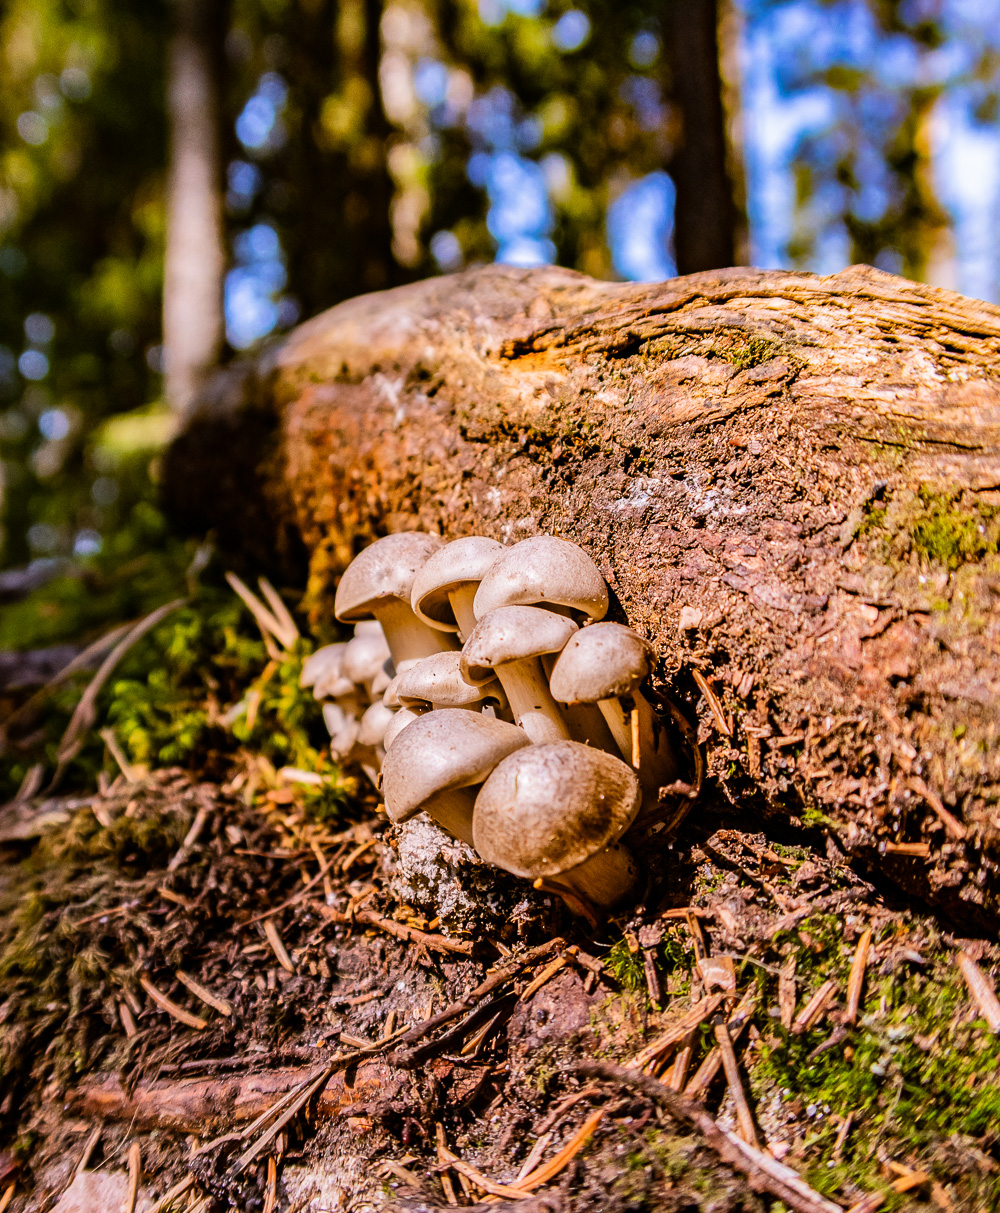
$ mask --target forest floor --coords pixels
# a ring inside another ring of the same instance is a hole
[[[0,1210],[34,1210],[429,1210],[458,1205],[536,1213],[559,1210],[986,1210],[1000,1207],[1000,1042],[988,990],[975,997],[965,975],[997,971],[1000,949],[988,941],[956,938],[942,922],[857,873],[824,828],[794,830],[755,803],[732,805],[708,783],[674,839],[648,851],[651,875],[642,903],[595,929],[529,887],[483,867],[459,845],[440,847],[426,828],[391,828],[368,784],[325,763],[312,709],[296,688],[302,653],[273,653],[221,590],[157,625],[103,691],[80,753],[66,759],[64,727],[93,668],[69,700],[49,703],[7,751],[20,792],[0,812]],[[41,788],[30,761],[41,752],[47,780],[61,743],[68,787]],[[753,1140],[739,1168],[732,1167],[733,1140]],[[780,1200],[787,1167],[802,1179]],[[642,1066],[665,1087],[635,1082]],[[327,782],[301,782],[302,765]],[[593,1062],[630,1067],[596,1074]]]

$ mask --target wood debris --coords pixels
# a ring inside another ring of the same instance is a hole
[[[852,963],[847,988],[846,1005],[842,1023],[849,1025],[855,1023],[858,1015],[866,968],[868,961],[873,930],[869,927],[864,932],[859,940]]]
[[[129,1146],[128,1161],[128,1167],[129,1185],[123,1213],[135,1213],[141,1175],[141,1148],[139,1142],[135,1141]]]
[[[139,978],[140,984],[157,1006],[177,1020],[187,1026],[199,1031],[205,1030],[208,1026],[207,1021],[190,1013],[174,1002],[143,974]]]
[[[282,940],[279,932],[272,919],[268,919],[263,926],[263,930],[268,943],[281,967],[291,974],[295,974],[295,966]]]
[[[228,1018],[232,1018],[233,1012],[232,1004],[216,995],[184,970],[176,969],[175,975],[179,981],[204,1003]]]
[[[734,1104],[740,1135],[744,1141],[753,1146],[760,1146],[753,1117],[743,1087],[739,1066],[728,1027],[724,1021],[718,1020],[713,1028],[720,1054],[730,1094]]]
[[[838,984],[835,980],[831,979],[822,984],[799,1012],[793,1021],[791,1028],[792,1033],[796,1035],[804,1034],[819,1022],[831,1003],[837,991]]]
[[[642,1050],[630,1061],[629,1065],[638,1069],[643,1070],[655,1063],[674,1045],[681,1040],[692,1030],[711,1017],[727,996],[723,993],[716,993],[702,998],[664,1032]]]
[[[993,985],[974,960],[966,952],[959,950],[956,954],[956,961],[972,996],[979,1008],[991,1031],[996,1034],[1000,1034],[1000,1005]]]

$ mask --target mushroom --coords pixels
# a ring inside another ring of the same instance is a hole
[[[366,747],[377,748],[384,745],[384,736],[395,715],[392,709],[386,707],[380,699],[367,708],[360,720],[358,736],[358,744]]]
[[[507,606],[492,611],[480,618],[464,645],[461,655],[461,672],[463,679],[473,685],[487,683],[495,674],[505,691],[515,720],[534,743],[543,743],[570,738],[569,728],[550,692],[540,658],[544,654],[559,652],[578,627],[572,620],[537,607],[525,606]]]
[[[473,609],[477,620],[501,606],[544,604],[578,619],[602,620],[608,609],[608,593],[604,579],[591,558],[577,545],[550,535],[540,535],[517,543],[504,550],[483,579],[475,596]]]
[[[572,636],[557,658],[550,674],[550,688],[554,698],[561,703],[597,704],[605,718],[622,755],[638,772],[641,783],[648,788],[659,787],[676,779],[677,763],[665,731],[660,727],[654,710],[640,690],[640,685],[649,675],[653,654],[650,644],[630,628],[611,622],[600,622],[582,629]],[[638,740],[638,752],[633,752],[633,735]],[[634,710],[636,727],[634,735],[631,714]],[[623,708],[623,698],[630,709]]]
[[[304,662],[300,677],[300,686],[304,688],[312,687],[316,700],[334,699],[355,693],[354,683],[343,675],[343,656],[347,643],[335,643],[321,648],[314,653]]]
[[[473,603],[479,584],[492,565],[505,550],[498,541],[484,537],[473,536],[454,540],[438,551],[420,568],[413,582],[411,605],[417,616],[430,626],[447,632],[456,631],[464,641],[477,623]]]
[[[444,708],[463,708],[475,711],[481,710],[484,701],[491,700],[503,707],[508,703],[498,679],[471,684],[461,676],[461,651],[451,651],[430,656],[412,666],[396,680],[395,695],[400,705],[407,707]]]
[[[364,686],[371,700],[376,698],[374,683],[381,680],[381,692],[388,685],[389,679],[385,669],[386,663],[391,661],[390,650],[381,628],[376,625],[377,631],[369,629],[355,634],[354,638],[345,645],[342,662],[342,674],[353,682]]]
[[[331,755],[339,761],[346,759],[358,741],[359,727],[359,720],[356,712],[347,710],[338,702],[328,702],[323,704],[322,710],[324,721],[331,737],[330,747]]]
[[[382,788],[387,813],[394,822],[402,822],[424,811],[457,838],[472,844],[472,816],[477,790],[499,761],[529,742],[525,733],[514,725],[472,712],[441,708],[407,724],[395,737],[385,757],[382,775]]]
[[[374,618],[381,624],[395,665],[407,660],[423,657],[455,647],[449,635],[429,626],[415,616],[410,606],[412,584],[417,571],[444,543],[439,537],[414,531],[390,535],[377,541],[361,552],[349,565],[339,583],[335,599],[335,616],[343,622],[357,622]]]
[[[415,720],[419,719],[424,713],[421,709],[402,707],[393,713],[393,718],[386,729],[382,742],[383,749],[388,752],[395,739],[403,729]]]
[[[637,868],[632,855],[619,841],[635,817],[641,804],[641,791],[635,772],[618,758],[572,740],[523,748],[500,762],[483,785],[476,799],[473,821],[473,845],[485,860],[518,876],[566,890],[565,900],[572,910],[578,908],[574,894],[595,906],[610,907],[624,899],[636,884]]]

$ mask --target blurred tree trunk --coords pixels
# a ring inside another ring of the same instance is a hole
[[[726,122],[719,61],[718,0],[667,0],[663,8],[662,29],[670,80],[668,94],[679,117],[679,128],[672,156],[667,166],[676,188],[675,227],[675,251],[679,275],[730,266],[735,263],[740,219],[727,151]]]
[[[174,410],[186,411],[208,373],[218,361],[223,339],[223,296],[224,254],[220,117],[222,51],[226,25],[227,0],[174,0],[174,31],[168,54],[167,106],[170,131],[163,308],[163,329],[166,399]]]
[[[387,165],[388,124],[383,113],[378,82],[380,0],[312,0],[295,6],[287,33],[289,59],[286,71],[290,87],[292,120],[299,127],[289,141],[286,155],[295,220],[287,234],[290,286],[308,316],[344,298],[393,285],[401,279],[392,254],[389,209],[392,191]]]

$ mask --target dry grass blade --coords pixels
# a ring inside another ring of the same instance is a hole
[[[537,1166],[553,1136],[552,1132],[546,1132],[539,1136],[522,1165],[515,1181],[515,1186],[519,1185]]]
[[[285,644],[285,648],[291,648],[295,641],[300,638],[299,630],[293,618],[286,605],[266,577],[261,576],[257,579],[259,587],[264,597],[267,601],[276,619],[280,623],[286,634],[292,638],[290,642]]]
[[[137,782],[139,777],[132,766],[121,747],[114,730],[110,726],[99,730],[99,735],[104,742],[109,752],[118,766],[127,782]]]
[[[832,979],[822,984],[798,1014],[793,1022],[791,1030],[793,1034],[798,1035],[806,1032],[819,1021],[832,1000],[837,988],[837,982]]]
[[[521,1000],[526,1001],[530,998],[564,967],[569,963],[567,956],[563,955],[557,958],[548,965],[535,977],[521,994]]]
[[[66,766],[78,754],[86,734],[96,721],[96,705],[98,696],[115,668],[130,649],[145,635],[176,610],[187,603],[187,599],[177,599],[157,609],[129,628],[101,664],[77,705],[59,745],[57,770],[50,787],[54,787]]]
[[[163,1195],[148,1212],[151,1213],[166,1213],[167,1209],[193,1189],[196,1181],[192,1175],[188,1175]]]
[[[590,1139],[605,1114],[605,1109],[597,1109],[585,1122],[583,1126],[564,1148],[550,1160],[518,1181],[515,1186],[522,1192],[529,1192],[554,1178],[584,1147]]]
[[[525,1193],[523,1189],[510,1186],[492,1180],[470,1164],[461,1159],[450,1150],[439,1146],[438,1153],[443,1160],[441,1165],[449,1167],[464,1176],[483,1191],[491,1195],[515,1200],[523,1197]]]
[[[178,969],[174,972],[178,980],[185,986],[200,1000],[226,1017],[231,1018],[233,1014],[233,1007],[229,1002],[213,993],[191,976],[182,970]]]
[[[154,985],[145,975],[139,977],[140,984],[157,1006],[177,1020],[187,1026],[199,1031],[204,1030],[208,1027],[207,1021],[191,1014],[174,1002]]]
[[[795,1172],[718,1125],[702,1106],[684,1097],[654,1078],[635,1069],[597,1061],[586,1061],[575,1067],[576,1072],[638,1090],[659,1104],[675,1119],[696,1129],[722,1160],[746,1176],[752,1188],[778,1197],[795,1213],[843,1213],[842,1208],[814,1190]]]
[[[966,952],[959,950],[956,955],[956,961],[970,991],[991,1031],[1000,1034],[1000,1004],[992,984],[973,959]]]
[[[706,700],[719,729],[725,736],[732,737],[733,729],[727,718],[721,703],[718,698],[701,672],[695,669],[692,673],[695,681]]]
[[[866,967],[868,962],[872,937],[872,930],[869,926],[859,940],[853,960],[849,977],[847,991],[846,1006],[843,1023],[848,1024],[854,1024],[857,1020]]]
[[[230,1175],[235,1176],[243,1172],[250,1163],[264,1151],[290,1121],[329,1080],[335,1071],[336,1064],[327,1065],[315,1078],[304,1080],[290,1104],[265,1133],[237,1159],[230,1171]]]
[[[128,1156],[128,1165],[129,1185],[124,1207],[124,1213],[135,1213],[141,1175],[141,1150],[139,1142],[133,1142],[130,1146]]]
[[[16,1188],[16,1182],[11,1182],[0,1197],[0,1213],[4,1213],[12,1201]]]
[[[291,630],[278,619],[235,573],[228,572],[225,574],[227,582],[248,608],[264,635],[275,638],[286,650],[291,648],[298,637],[298,631],[293,622]]]
[[[735,1107],[738,1126],[741,1138],[750,1145],[760,1146],[753,1117],[743,1087],[737,1059],[728,1027],[724,1022],[714,1024],[714,1034],[719,1048],[729,1090]]]
[[[668,1049],[681,1040],[693,1029],[697,1027],[714,1013],[725,999],[724,993],[717,993],[702,999],[693,1005],[687,1013],[680,1018],[659,1037],[644,1048],[631,1061],[629,1065],[638,1069],[643,1069],[659,1060]]]
[[[287,972],[294,974],[295,968],[273,920],[269,919],[263,924],[263,930],[269,944],[278,962]]]

